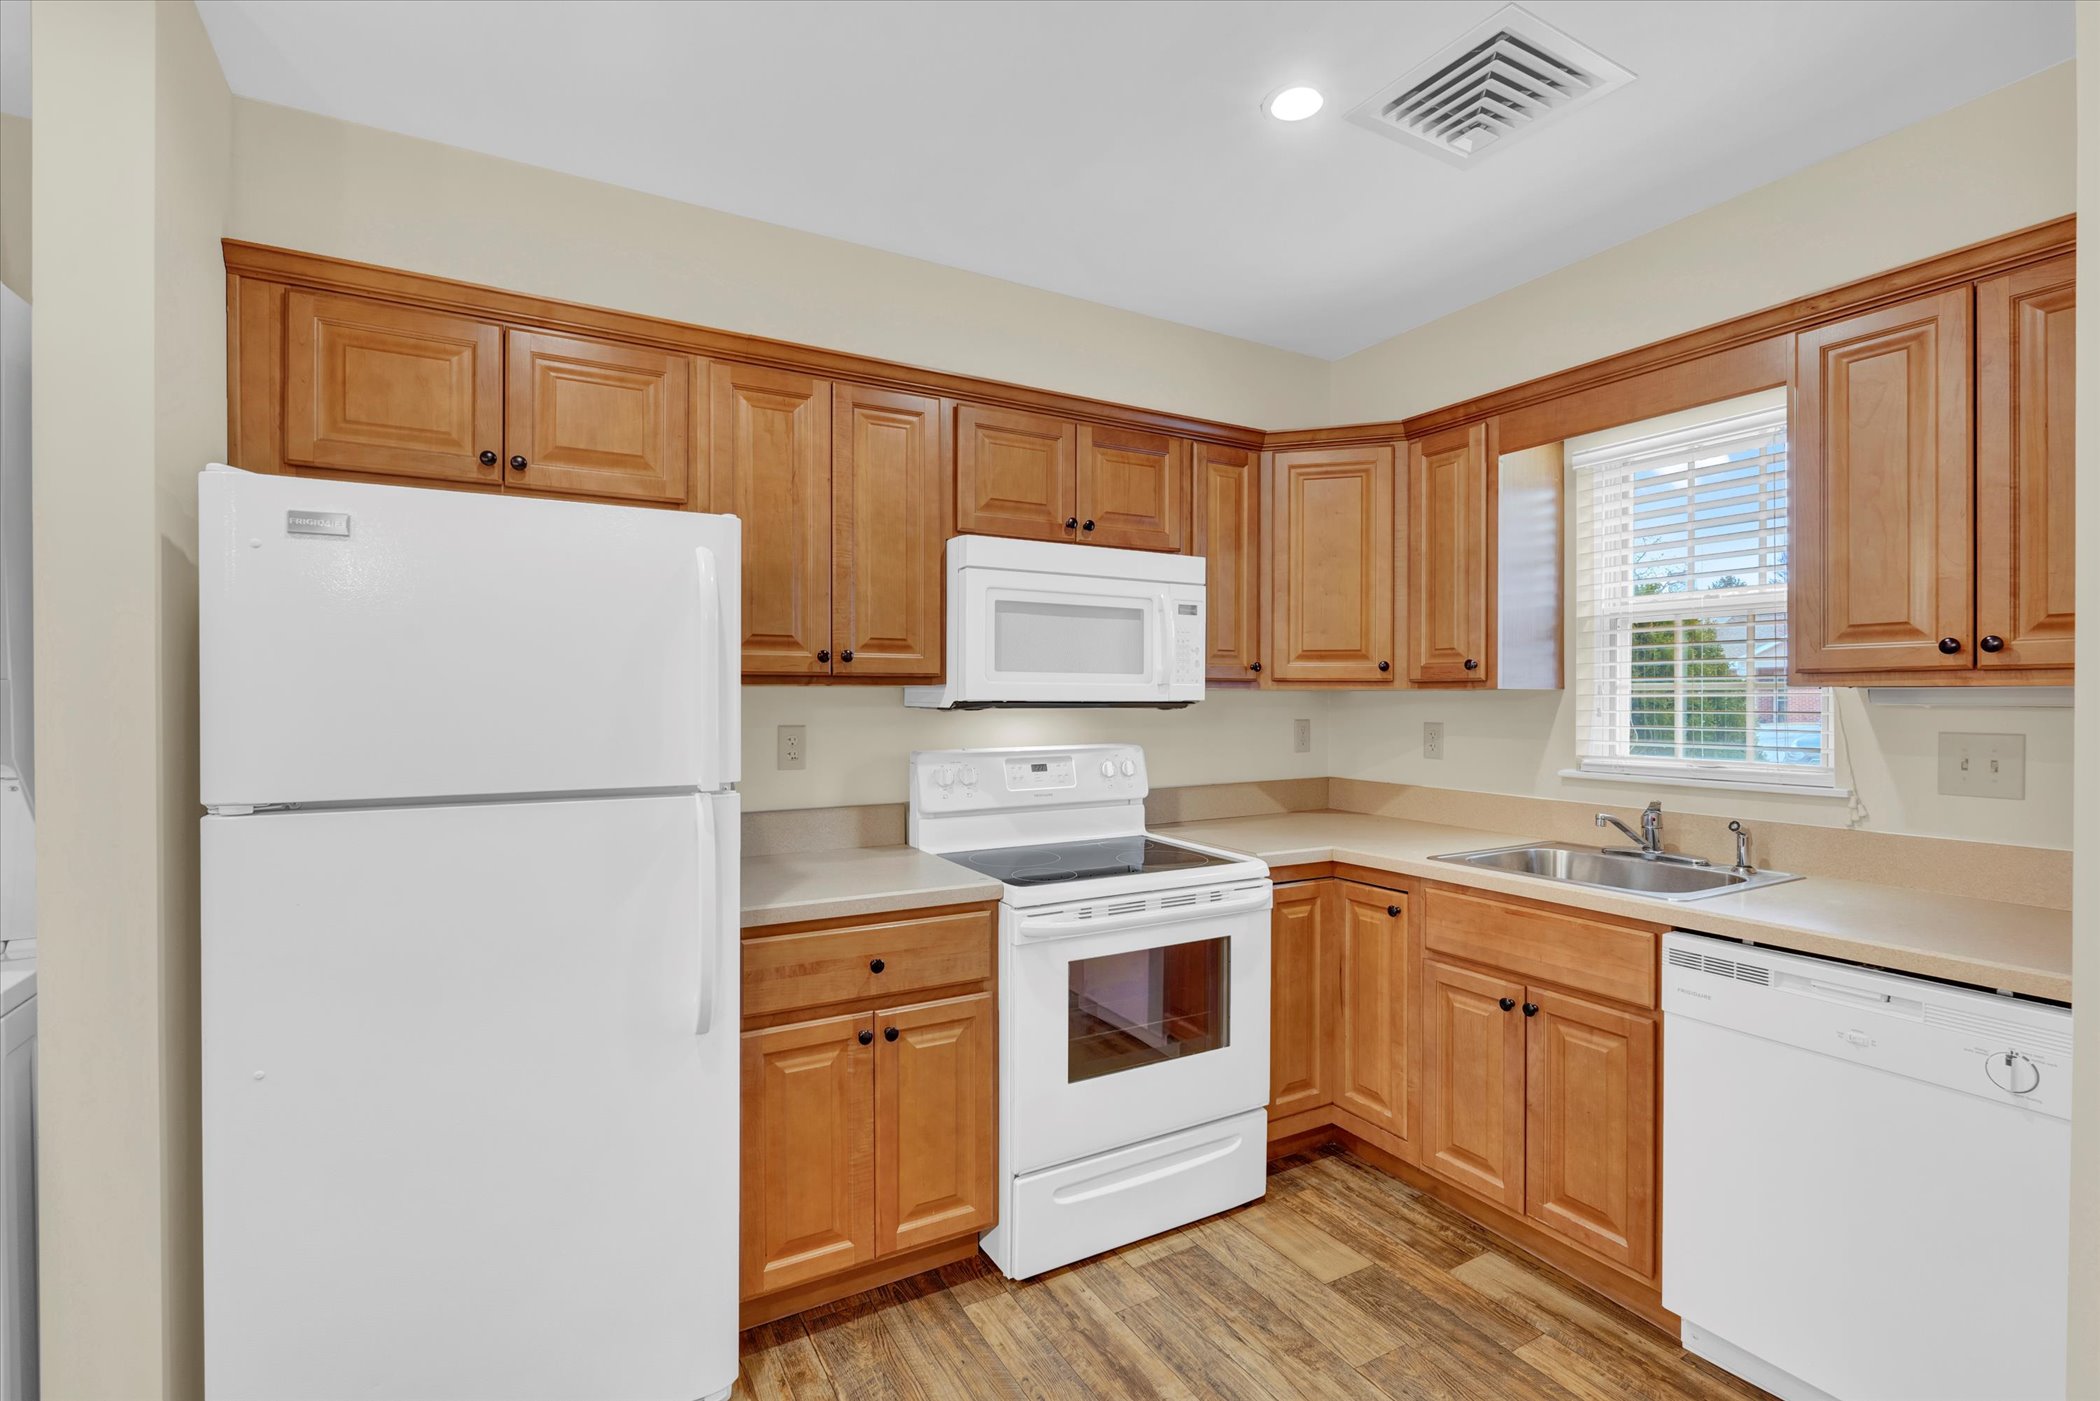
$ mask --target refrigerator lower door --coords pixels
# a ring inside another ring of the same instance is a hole
[[[218,1401],[304,1397],[687,1401],[724,1391],[737,1374],[738,1087],[737,812],[735,795],[690,795],[206,817],[203,822],[202,1071],[207,1392]]]
[[[264,475],[214,467],[199,475],[200,784],[207,807],[726,787],[739,775],[741,525],[734,517]]]

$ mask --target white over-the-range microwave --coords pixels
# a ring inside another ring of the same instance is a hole
[[[904,689],[906,706],[943,709],[1044,706],[1184,706],[1203,698],[1206,654],[1205,562],[1202,558],[1074,544],[959,535],[946,545],[946,685]]]

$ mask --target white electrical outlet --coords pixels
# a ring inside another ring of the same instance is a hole
[[[1442,722],[1425,722],[1423,726],[1422,745],[1422,756],[1429,760],[1441,760],[1444,756],[1444,726]]]
[[[1310,753],[1312,746],[1312,722],[1308,717],[1293,720],[1293,753]]]
[[[803,770],[806,766],[806,726],[801,724],[788,725],[784,724],[777,727],[777,755],[776,768],[780,770]]]
[[[1950,733],[1939,734],[1939,793],[1947,795],[2018,799],[2024,798],[2025,737],[2021,735]]]

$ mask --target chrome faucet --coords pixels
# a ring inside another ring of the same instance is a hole
[[[1749,833],[1739,820],[1731,820],[1728,830],[1736,837],[1736,860],[1732,869],[1738,874],[1747,877],[1757,874],[1757,869],[1749,861]]]
[[[1602,812],[1597,813],[1595,826],[1616,828],[1635,844],[1637,854],[1652,860],[1663,856],[1660,828],[1662,811],[1660,801],[1651,801],[1643,811],[1640,818],[1640,829],[1638,833],[1611,814]]]

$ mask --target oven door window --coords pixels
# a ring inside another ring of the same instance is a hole
[[[1068,1082],[1075,1083],[1219,1049],[1229,1043],[1229,940],[1223,937],[1073,961],[1069,973]]]

